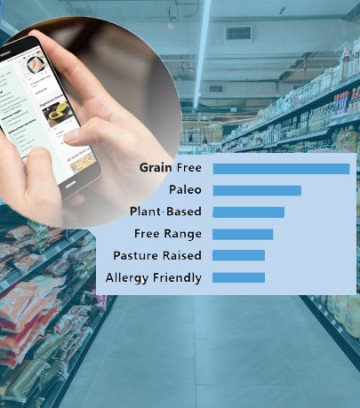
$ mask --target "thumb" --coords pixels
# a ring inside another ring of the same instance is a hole
[[[103,144],[107,144],[112,145],[116,139],[116,137],[119,132],[117,126],[107,121],[97,118],[92,118],[79,128],[65,134],[64,137],[64,142],[70,145],[75,146],[79,146]]]
[[[52,211],[56,213],[57,208],[61,203],[61,194],[54,175],[52,167],[52,162],[50,154],[45,148],[38,147],[33,149],[32,149],[27,158],[26,166],[27,168],[27,186],[26,191],[27,199],[36,204],[39,212],[39,216],[45,216],[44,212],[49,212],[49,217]]]

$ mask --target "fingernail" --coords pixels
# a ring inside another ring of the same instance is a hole
[[[64,135],[64,142],[70,144],[74,143],[78,140],[79,136],[79,130],[77,129],[74,130],[69,132]]]
[[[45,152],[46,154],[46,149],[45,149],[42,147],[33,147],[35,148],[31,149],[30,154],[33,156],[40,156],[44,155]]]

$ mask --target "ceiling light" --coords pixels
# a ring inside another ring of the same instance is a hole
[[[197,69],[196,74],[194,95],[194,99],[193,106],[195,110],[198,107],[200,94],[200,88],[204,62],[206,45],[208,33],[208,29],[210,20],[210,16],[211,0],[204,0],[204,6],[201,29],[200,40]]]
[[[174,30],[176,26],[175,22],[171,21],[167,24],[168,29],[170,30]]]

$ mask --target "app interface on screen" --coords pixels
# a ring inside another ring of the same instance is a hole
[[[66,144],[63,139],[65,133],[79,127],[78,123],[40,47],[37,46],[0,63],[0,126],[11,142],[15,144],[24,162],[28,154],[33,147],[42,146],[50,151],[53,161],[53,167],[56,179],[59,184],[94,163],[96,159],[89,147],[72,147]]]

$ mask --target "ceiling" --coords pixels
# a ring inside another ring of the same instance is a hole
[[[134,0],[130,1],[108,0],[16,0],[3,0],[1,27],[11,33],[43,19],[64,15],[87,15],[107,19],[127,28],[147,41],[163,59],[174,78],[183,106],[184,118],[194,120],[199,119],[212,120],[244,118],[251,117],[262,107],[318,75],[328,67],[336,65],[344,46],[360,36],[360,25],[358,21],[360,13],[360,3],[356,0],[251,0],[212,0],[208,36],[200,91],[201,95],[198,109],[194,110],[193,105],[196,71],[198,60],[203,4],[203,0]],[[246,25],[251,31],[251,39],[241,40],[227,40],[225,34],[227,29]]]

